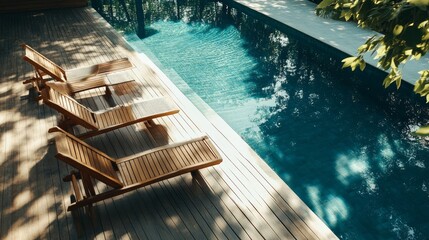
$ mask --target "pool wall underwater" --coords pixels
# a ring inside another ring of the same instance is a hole
[[[381,83],[386,73],[369,66],[364,72],[341,70],[341,60],[345,54],[286,27],[270,22],[268,26],[238,10],[226,8],[217,3],[200,4],[202,1],[188,1],[182,4],[180,18],[174,9],[171,16],[155,12],[150,15],[146,27],[152,32],[147,38],[140,40],[134,33],[125,31],[125,38],[137,51],[150,57],[175,84],[209,119],[218,123],[225,120],[277,173],[341,239],[425,239],[429,234],[428,216],[429,212],[428,194],[429,175],[427,167],[428,148],[426,141],[412,136],[411,131],[427,121],[428,115],[424,101],[413,94],[411,85],[405,83],[398,92],[392,87],[386,90]],[[164,5],[155,7],[159,9],[170,9],[168,1],[161,1]],[[268,38],[251,31],[252,27],[256,32],[267,33]],[[226,16],[224,11],[231,12],[232,16]]]

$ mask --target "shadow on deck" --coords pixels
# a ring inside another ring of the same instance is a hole
[[[223,156],[224,162],[220,165],[202,170],[200,179],[196,180],[189,174],[164,181],[94,205],[95,213],[92,219],[82,214],[78,218],[82,224],[82,237],[108,239],[114,238],[163,239],[173,238],[190,239],[238,238],[247,239],[332,239],[336,237],[242,140],[231,130],[212,125],[148,59],[139,57],[91,8],[0,15],[0,110],[1,142],[0,173],[1,239],[78,238],[77,231],[71,215],[66,209],[70,202],[69,196],[72,192],[68,184],[61,180],[71,169],[54,158],[55,151],[51,135],[47,134],[48,129],[56,125],[56,113],[42,104],[31,100],[28,89],[20,82],[32,75],[31,66],[21,59],[22,53],[19,45],[25,42],[67,69],[98,63],[127,56],[136,65],[131,76],[142,85],[140,90],[114,96],[114,101],[119,104],[162,96],[170,96],[182,110],[179,114],[157,119],[149,124],[138,124],[92,138],[86,141],[113,157],[127,156],[156,146],[188,139],[207,132]],[[81,102],[95,110],[106,108],[109,104],[98,89],[78,96]],[[104,187],[101,183],[97,183],[98,188]]]

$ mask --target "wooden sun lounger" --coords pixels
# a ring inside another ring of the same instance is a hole
[[[64,118],[60,124],[64,128],[66,129],[75,125],[80,125],[89,130],[77,137],[81,138],[85,138],[89,137],[141,122],[168,115],[174,114],[179,112],[179,110],[175,104],[168,98],[161,97],[143,101],[127,105],[122,105],[104,110],[95,112],[84,106],[64,92],[62,88],[58,88],[58,83],[52,82],[47,82],[45,87],[42,92],[43,103],[53,108],[63,115]]]
[[[66,208],[71,211],[80,207],[89,206],[95,203],[151,184],[187,173],[195,173],[200,169],[219,164],[222,160],[220,155],[210,140],[207,136],[187,141],[156,148],[131,156],[118,159],[113,159],[104,153],[87,144],[81,140],[57,127],[49,130],[49,132],[58,132],[55,138],[57,151],[56,158],[65,162],[78,170],[80,172],[73,172],[64,178],[65,182],[70,180],[75,193],[76,201]],[[111,187],[107,191],[100,193],[96,193],[93,184],[93,178]],[[86,196],[84,197],[80,190],[78,182],[81,178]]]
[[[126,58],[119,59],[103,63],[76,69],[66,70],[53,62],[26,44],[21,45],[25,52],[23,59],[34,67],[35,72],[35,76],[29,79],[24,80],[23,83],[26,84],[31,83],[36,89],[40,93],[46,82],[52,79],[59,82],[76,81],[84,81],[88,83],[81,86],[86,88],[78,89],[81,91],[103,86],[110,85],[106,75],[109,73],[116,71],[125,70],[134,67],[132,63]]]

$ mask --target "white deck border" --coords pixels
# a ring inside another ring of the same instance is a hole
[[[319,17],[315,13],[316,4],[306,0],[232,0],[242,6],[258,12],[270,18],[286,25],[307,35],[328,45],[333,47],[346,54],[352,56],[356,55],[358,47],[364,43],[368,38],[374,35],[380,34],[371,30],[359,28],[355,23],[349,22],[338,21],[328,18]],[[410,61],[401,68],[403,75],[403,80],[413,85],[418,80],[419,76],[418,72],[425,69],[429,69],[429,56],[426,56],[417,61],[414,60]],[[365,57],[365,61],[376,68],[377,62],[369,53]],[[227,3],[230,1],[224,1]]]

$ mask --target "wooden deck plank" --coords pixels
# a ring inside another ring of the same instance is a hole
[[[175,199],[175,201],[179,201],[179,199],[184,200],[186,200],[182,197],[178,197],[177,195],[181,196],[179,195],[180,192],[176,192],[176,194],[172,194],[169,198],[170,199]],[[210,236],[209,229],[206,228],[205,231],[205,237],[206,237]],[[164,168],[166,166],[156,166],[158,167],[154,167],[154,169],[159,170]],[[201,235],[193,236],[197,239],[200,239],[202,236],[203,235]],[[189,221],[189,213],[184,213],[187,217],[187,218]],[[192,211],[188,211],[192,214],[193,214]],[[200,225],[200,221],[196,221],[199,223]],[[196,232],[198,231],[194,231],[192,232]],[[194,217],[196,216],[194,215],[193,215]],[[196,217],[198,217],[197,215]],[[194,224],[195,226],[195,223]]]
[[[0,72],[2,81],[1,84],[4,94],[2,101],[2,110],[1,124],[4,126],[2,134],[2,141],[4,156],[1,160],[2,171],[2,200],[1,223],[0,227],[1,233],[1,238],[9,237],[13,237],[13,231],[11,230],[13,223],[11,214],[12,210],[12,190],[15,184],[14,177],[16,175],[17,167],[17,150],[13,150],[12,141],[6,141],[6,139],[13,139],[13,132],[17,119],[14,119],[14,117],[9,115],[8,111],[12,111],[14,107],[13,101],[8,101],[9,99],[6,95],[14,95],[13,88],[14,85],[12,77],[13,73],[10,71],[15,68],[12,65],[13,61],[7,60],[13,56],[13,54],[10,50],[13,43],[8,39],[2,39],[5,53],[0,55],[3,57],[2,65],[5,69]],[[6,24],[11,24],[10,18],[3,22]],[[7,36],[5,35],[0,35],[1,36]]]
[[[149,229],[149,234],[150,234],[156,238],[171,238],[173,235],[159,223],[162,223],[159,221],[160,217],[158,216],[159,212],[157,211],[152,211],[155,209],[151,208],[146,208],[146,204],[142,203],[144,204],[137,204],[137,206],[139,206],[141,214],[137,215],[141,218],[142,216],[145,217],[148,215],[153,220],[148,220],[148,222],[144,223],[143,221],[143,223],[139,220],[141,227],[145,227],[146,233]],[[112,153],[113,156],[118,156],[122,154],[124,148],[114,148],[118,150],[117,151],[116,153]],[[162,231],[154,232],[152,231],[153,229],[159,229]],[[118,200],[114,202],[121,202]],[[155,228],[153,226],[158,226]],[[136,212],[134,211],[129,211],[132,212]],[[106,144],[110,146],[112,145]],[[149,226],[153,227],[151,228]]]
[[[33,104],[19,97],[28,93],[19,80],[32,75],[30,66],[21,60],[20,44],[23,40],[65,68],[69,69],[127,57],[137,66],[130,70],[130,75],[143,88],[130,91],[126,86],[118,86],[118,90],[128,94],[113,94],[111,100],[120,104],[163,96],[170,96],[182,110],[178,114],[153,120],[147,124],[137,124],[92,138],[87,141],[113,157],[121,157],[173,142],[189,139],[206,132],[212,139],[225,160],[220,166],[201,170],[202,182],[192,179],[189,174],[161,182],[103,202],[94,206],[95,214],[93,221],[84,216],[79,217],[84,225],[83,238],[109,239],[114,238],[169,239],[173,238],[192,239],[222,239],[226,238],[259,239],[266,238],[329,239],[336,238],[329,230],[259,158],[223,122],[211,119],[211,124],[150,61],[137,55],[99,15],[90,8],[50,11],[39,13],[0,14],[0,99],[0,120],[1,154],[5,160],[0,160],[0,187],[1,193],[0,204],[2,211],[0,220],[1,238],[11,239],[25,236],[24,227],[31,225],[34,237],[55,239],[60,238],[78,238],[71,214],[65,211],[69,203],[70,187],[60,179],[72,169],[53,159],[53,146],[46,144],[51,137],[46,131],[56,123],[55,112],[45,106]],[[112,103],[103,97],[104,88],[76,95],[82,104],[96,110],[108,108]],[[22,209],[15,209],[15,203],[27,193],[31,202]],[[21,146],[9,140],[18,135]],[[18,178],[23,170],[27,170],[23,182]],[[97,192],[106,186],[100,183],[96,185]],[[189,154],[186,150],[167,154]],[[166,164],[157,168],[169,168],[173,166]],[[31,217],[29,221],[22,220]]]

